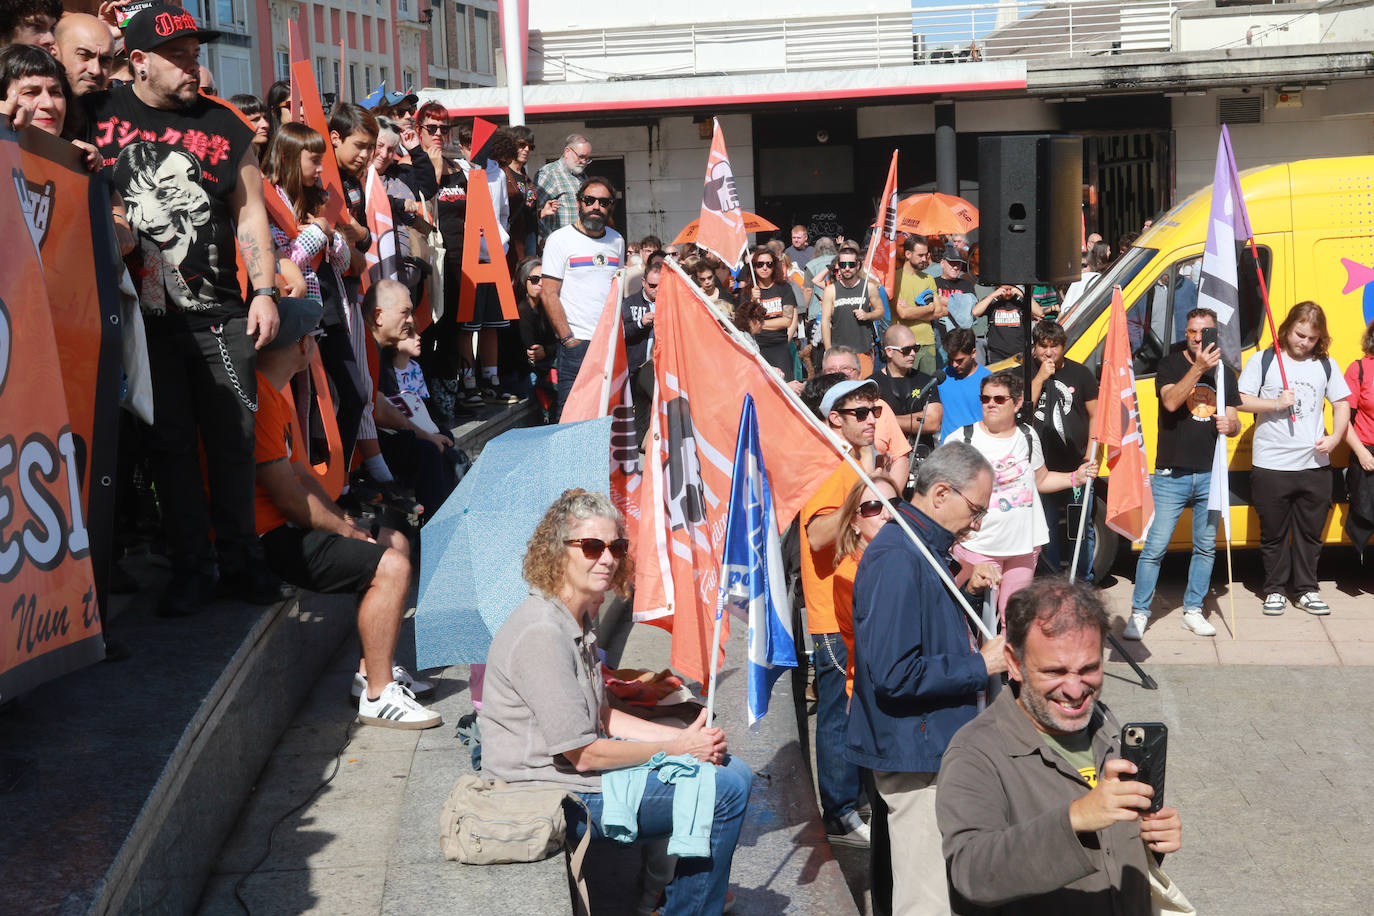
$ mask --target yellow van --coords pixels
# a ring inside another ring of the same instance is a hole
[[[1295,303],[1310,299],[1323,306],[1332,340],[1330,355],[1340,373],[1361,356],[1360,339],[1374,306],[1374,289],[1356,285],[1374,266],[1374,156],[1304,160],[1242,171],[1241,184],[1277,327]],[[1152,226],[1062,319],[1068,334],[1067,357],[1098,371],[1113,286],[1120,285],[1127,311],[1142,424],[1151,468],[1155,457],[1158,404],[1154,380],[1155,367],[1172,345],[1182,340],[1186,313],[1194,307],[1211,203],[1211,188],[1193,194]],[[1241,412],[1242,434],[1229,439],[1232,547],[1258,547],[1258,517],[1249,504],[1253,415]],[[1272,336],[1264,314],[1254,262],[1247,246],[1239,260],[1243,362],[1271,344]],[[1094,569],[1104,573],[1115,558],[1121,539],[1098,522]],[[1346,510],[1339,476],[1324,536],[1325,543],[1341,543]],[[1170,550],[1191,550],[1191,520],[1186,510],[1175,531]],[[1348,461],[1348,448],[1342,444],[1331,463],[1342,470]],[[1111,486],[1105,476],[1097,487]]]

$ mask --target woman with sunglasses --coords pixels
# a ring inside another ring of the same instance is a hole
[[[603,784],[628,792],[629,770],[647,763],[658,754],[689,755],[714,770],[715,798],[708,842],[701,844],[700,856],[681,856],[659,912],[666,914],[720,914],[725,906],[730,868],[750,792],[752,774],[746,763],[729,755],[722,730],[707,726],[705,711],[685,729],[643,719],[608,705],[595,629],[596,615],[608,590],[625,593],[633,577],[623,517],[605,495],[572,488],[559,497],[536,527],[523,561],[523,573],[532,591],[499,629],[488,652],[483,706],[480,714],[484,776],[514,784],[531,783],[564,787],[578,794],[587,807],[565,803],[571,843],[590,828],[597,840],[603,837]],[[673,807],[678,786],[651,776],[643,780],[635,825],[642,841],[665,837],[674,832]]]
[[[944,441],[962,441],[975,447],[991,464],[994,477],[993,495],[986,507],[971,507],[981,519],[980,529],[951,549],[954,557],[966,566],[991,562],[1002,574],[997,600],[999,619],[1003,618],[1008,598],[1032,580],[1038,556],[1050,537],[1039,495],[1079,486],[1098,473],[1096,464],[1087,462],[1070,472],[1047,471],[1039,438],[1030,426],[1018,423],[1017,416],[1022,406],[1023,381],[1019,370],[1005,370],[987,376],[980,385],[983,419],[953,431]]]
[[[853,595],[854,577],[865,548],[882,527],[892,520],[892,503],[899,498],[899,488],[891,478],[884,474],[876,474],[871,476],[878,490],[870,490],[862,480],[853,486],[838,512],[840,533],[836,543],[835,556],[836,571],[832,581],[835,613],[840,633],[848,651],[845,675],[845,692],[852,696],[854,674]]]
[[[542,304],[542,263],[539,257],[526,257],[518,264],[515,273],[515,298],[519,319],[517,326],[526,358],[530,367],[535,397],[541,408],[543,423],[557,423],[557,386],[552,376],[557,350],[557,337]]]
[[[737,302],[755,301],[763,305],[767,313],[762,329],[755,336],[755,340],[765,360],[781,372],[784,381],[792,381],[795,377],[792,353],[789,343],[789,333],[794,321],[797,305],[797,298],[790,283],[782,274],[782,267],[777,256],[765,246],[758,246],[751,255],[749,272],[741,272],[742,281]]]

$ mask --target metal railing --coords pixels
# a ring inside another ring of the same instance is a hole
[[[996,0],[987,2],[886,11],[760,20],[531,32],[531,77],[543,82],[859,68],[988,60],[1021,60],[1168,51],[1173,47],[1173,15],[1187,0]]]

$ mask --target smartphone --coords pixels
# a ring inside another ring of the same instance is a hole
[[[1167,728],[1164,724],[1155,722],[1139,723],[1128,723],[1123,726],[1121,736],[1121,757],[1137,765],[1137,773],[1132,777],[1122,777],[1151,785],[1154,790],[1150,805],[1144,813],[1155,813],[1162,807],[1164,798],[1167,740]]]
[[[1201,330],[1201,350],[1204,351],[1208,348],[1218,346],[1218,330],[1214,327],[1208,327]]]

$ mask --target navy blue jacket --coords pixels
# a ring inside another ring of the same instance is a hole
[[[853,602],[855,672],[845,756],[851,763],[883,772],[938,773],[943,755],[954,734],[977,714],[977,694],[987,686],[988,674],[982,657],[972,648],[970,630],[962,609],[900,526],[890,522],[870,541],[857,568]],[[911,505],[902,502],[900,510],[937,561],[949,562],[954,535]]]

